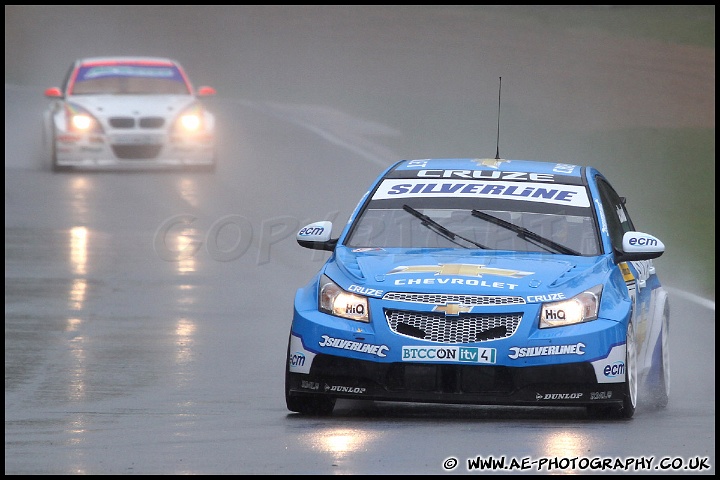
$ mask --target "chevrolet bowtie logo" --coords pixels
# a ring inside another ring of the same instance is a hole
[[[467,313],[472,310],[472,306],[469,306],[458,303],[448,303],[444,305],[438,305],[433,308],[433,312],[443,312],[447,316],[457,316],[461,313]]]
[[[411,273],[433,273],[436,275],[448,275],[474,277],[480,277],[484,274],[491,275],[515,278],[522,278],[535,272],[529,272],[514,270],[494,268],[489,268],[484,265],[472,264],[441,264],[439,265],[399,266],[388,272],[388,274]]]

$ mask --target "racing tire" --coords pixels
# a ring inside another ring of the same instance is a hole
[[[56,149],[55,134],[54,129],[51,134],[44,133],[43,139],[45,147],[44,151],[48,152],[50,157],[51,163],[51,170],[54,172],[62,171],[62,167],[57,164],[57,158]]]
[[[288,342],[288,351],[285,370],[285,394],[286,406],[288,410],[305,415],[320,416],[327,416],[331,414],[335,406],[336,398],[324,395],[304,394],[292,394],[290,391],[290,374],[289,370],[290,358],[289,352],[290,342]]]
[[[71,167],[58,165],[57,160],[57,155],[55,135],[55,130],[53,129],[52,133],[47,141],[49,141],[49,152],[51,160],[51,170],[54,172],[67,172],[71,170]]]
[[[626,337],[626,366],[624,388],[623,386],[624,394],[623,403],[619,415],[622,418],[629,419],[633,417],[637,405],[638,395],[638,375],[637,348],[636,339],[632,322],[629,322]]]
[[[656,361],[656,365],[655,374],[651,380],[648,391],[649,399],[656,408],[665,408],[669,400],[670,377],[669,340],[669,307],[666,305],[663,312],[663,316],[661,324],[661,331],[656,348],[653,356]]]

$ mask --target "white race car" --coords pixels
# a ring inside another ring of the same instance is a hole
[[[45,89],[45,96],[52,100],[44,114],[44,141],[51,158],[53,171],[76,169],[109,170],[144,169],[186,169],[214,170],[216,163],[215,117],[201,102],[199,98],[216,94],[215,88],[204,86],[195,90],[182,66],[173,59],[153,57],[95,57],[76,60],[70,67],[62,86]]]

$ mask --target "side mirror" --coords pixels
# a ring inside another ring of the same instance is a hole
[[[300,246],[311,249],[333,251],[338,239],[331,239],[332,227],[332,222],[328,221],[319,221],[307,225],[298,231],[296,238],[297,241]]]
[[[198,88],[197,92],[197,96],[202,97],[215,95],[217,92],[215,88],[208,86],[202,86]]]
[[[616,262],[630,261],[647,260],[660,257],[665,252],[665,247],[662,241],[655,237],[646,233],[635,231],[630,231],[623,234],[622,252],[616,252]]]
[[[51,88],[47,88],[44,92],[44,96],[48,97],[49,98],[62,98],[62,92],[59,88],[55,87],[49,87]]]

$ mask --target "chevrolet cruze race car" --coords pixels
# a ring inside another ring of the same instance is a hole
[[[658,408],[669,402],[668,296],[657,277],[652,261],[665,251],[661,240],[635,229],[623,199],[597,169],[567,164],[495,159],[429,159],[400,161],[383,172],[361,200],[338,238],[331,238],[332,224],[324,220],[307,225],[297,233],[297,241],[304,247],[333,252],[311,281],[296,292],[287,353],[285,392],[287,409],[304,414],[331,414],[337,398],[454,404],[586,407],[592,415],[605,414],[630,419],[640,400]]]
[[[70,66],[61,88],[52,87],[45,90],[45,96],[52,100],[43,117],[44,142],[55,171],[73,169],[97,170],[104,169],[172,169],[189,168],[214,171],[216,159],[215,118],[198,98],[216,94],[213,88],[205,86],[195,90],[181,65],[172,59],[149,57],[96,57],[77,60]]]

